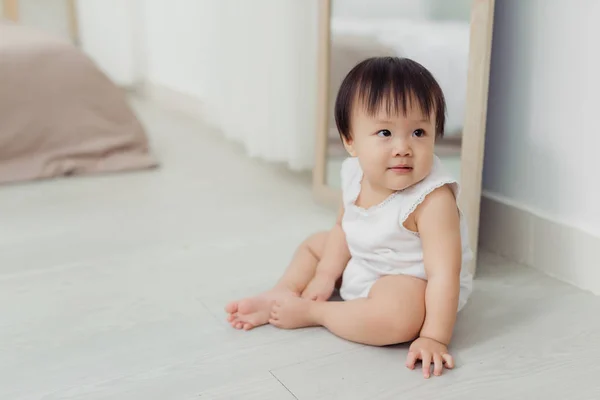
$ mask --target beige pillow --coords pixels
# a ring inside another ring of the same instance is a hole
[[[142,126],[128,105],[124,93],[103,74],[88,57],[71,44],[28,28],[0,20],[0,183],[15,182],[78,174],[104,173],[155,167],[158,161],[150,154],[148,140]]]

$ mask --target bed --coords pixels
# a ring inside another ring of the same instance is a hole
[[[63,40],[0,18],[0,184],[46,179],[62,176],[108,173],[153,168],[159,164],[151,153],[149,143],[144,129],[130,108],[123,90],[114,85],[78,48]]]
[[[383,19],[360,19],[349,17],[333,17],[331,21],[331,60],[330,93],[336,94],[343,78],[354,65],[367,57],[391,55],[411,58],[421,63],[433,73],[445,94],[447,105],[447,121],[445,137],[446,143],[456,143],[459,147],[464,118],[469,46],[469,23],[457,21],[436,21],[428,20],[387,18]],[[339,138],[332,115],[329,130],[331,139]],[[335,96],[331,96],[329,110],[333,110]]]

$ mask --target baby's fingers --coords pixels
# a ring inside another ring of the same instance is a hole
[[[425,378],[429,378],[430,376],[431,370],[432,354],[426,351],[421,351],[422,362],[423,374]]]
[[[413,351],[409,351],[408,356],[407,354],[406,367],[408,367],[410,369],[414,369],[417,361],[419,357],[419,353]]]
[[[439,376],[442,374],[443,368],[443,359],[441,354],[437,353],[436,352],[433,356],[434,364],[434,375]]]
[[[449,354],[445,353],[447,354],[443,354],[442,357],[445,363],[446,368],[450,369],[454,368],[454,362],[453,357]]]

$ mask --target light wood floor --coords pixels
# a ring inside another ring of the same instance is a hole
[[[407,347],[372,348],[346,342],[321,329],[285,331],[266,326],[251,332],[234,331],[225,323],[224,304],[229,300],[268,288],[280,274],[298,243],[311,232],[329,227],[335,215],[311,202],[309,178],[245,158],[241,150],[221,140],[216,133],[199,123],[141,102],[135,102],[163,165],[160,170],[111,176],[69,179],[0,188],[0,400],[42,399],[186,399],[478,399],[600,399],[600,299],[528,269],[483,253],[472,301],[460,315],[452,348],[459,367],[426,382],[419,372],[404,368]]]

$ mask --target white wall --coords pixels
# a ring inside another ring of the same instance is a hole
[[[79,0],[77,4],[77,13],[80,35],[81,46],[85,53],[93,59],[101,70],[105,73],[117,84],[123,86],[135,86],[143,80],[144,70],[144,39],[140,32],[143,27],[143,7],[146,0]]]
[[[600,36],[600,0],[496,0],[495,20],[489,100],[489,108],[484,169],[483,188],[491,196],[555,222],[574,227],[600,237],[600,122],[600,46],[597,41]]]
[[[216,15],[218,2],[214,0],[178,0],[174,1],[154,0],[79,0],[77,6],[82,48],[117,84],[127,86],[138,84],[142,81],[148,81],[206,101],[213,71],[214,55],[219,38],[215,36]]]
[[[215,78],[213,68],[215,52],[220,38],[216,36],[217,13],[219,9],[218,3],[213,0],[179,0],[175,1],[155,0],[146,0],[144,6],[144,32],[146,39],[146,60],[147,64],[146,77],[150,82],[187,94],[192,95],[202,100],[208,100],[209,92],[215,91],[210,87]]]
[[[19,14],[19,22],[28,26],[34,27],[65,39],[70,40],[69,20],[67,4],[66,0],[18,0]]]

